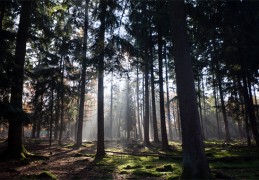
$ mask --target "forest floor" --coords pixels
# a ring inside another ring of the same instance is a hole
[[[170,142],[171,150],[166,152],[160,150],[158,145],[153,144],[149,147],[145,147],[137,142],[125,143],[119,143],[115,141],[111,142],[106,142],[105,146],[107,155],[103,159],[98,161],[94,159],[96,148],[96,142],[87,142],[79,149],[75,149],[72,142],[68,142],[62,146],[58,146],[56,141],[50,147],[47,140],[41,140],[25,139],[24,144],[26,149],[31,153],[35,155],[25,159],[13,160],[1,157],[0,162],[0,179],[52,179],[79,179],[167,179],[178,179],[181,173],[181,144]],[[252,147],[249,148],[241,143],[237,143],[225,144],[219,141],[206,142],[206,152],[212,172],[216,179],[259,179],[259,153],[258,148]],[[0,151],[5,148],[6,142],[0,139]]]

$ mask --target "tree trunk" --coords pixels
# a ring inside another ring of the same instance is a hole
[[[39,99],[41,95],[40,96],[39,87],[40,86],[36,85],[36,88],[34,100],[34,106],[35,108],[32,119],[33,121],[32,128],[32,132],[31,137],[34,138],[36,137],[36,133],[39,121],[40,114],[42,110],[41,103]]]
[[[51,100],[50,104],[51,102],[50,113],[51,111],[50,117],[51,115],[50,120],[49,135],[49,146],[53,145],[52,144],[52,140],[53,128],[53,123],[54,119],[53,114],[53,105],[54,101],[53,103],[54,99],[54,88],[53,77],[52,75],[51,86]]]
[[[204,126],[203,119],[202,107],[201,100],[201,87],[200,89],[201,85],[200,86],[201,82],[200,84],[200,78],[198,78],[198,86],[197,84],[198,88],[197,86],[198,90],[198,102],[199,112],[201,127],[203,137],[205,137],[204,132],[204,127],[203,124]]]
[[[216,81],[214,74],[214,71],[213,74],[213,90],[214,102],[216,113],[215,111],[216,116],[217,126],[218,139],[221,139],[221,135],[220,126],[218,112],[218,97],[217,99],[218,95],[216,94],[218,94],[216,90],[216,85],[215,81]]]
[[[205,93],[204,78],[203,78],[204,76],[202,72],[201,77],[202,85],[202,89],[203,105],[203,129],[204,127],[203,131],[204,139],[208,138],[207,137],[207,131],[206,116],[206,98]]]
[[[222,83],[221,73],[219,65],[220,64],[217,56],[216,53],[215,37],[213,37],[213,42],[212,40],[214,52],[213,56],[213,60],[215,64],[216,68],[215,70],[216,78],[218,84],[219,96],[221,104],[221,107],[223,118],[225,130],[225,141],[227,142],[231,141],[229,129],[227,116],[225,104],[224,98],[223,94]]]
[[[61,80],[61,112],[60,127],[59,136],[59,140],[58,144],[61,145],[62,145],[63,132],[64,122],[64,76],[65,64],[65,60],[63,55],[61,55],[61,65],[62,69]]]
[[[110,138],[112,141],[113,137],[113,70],[112,70],[111,85],[110,94],[111,92],[110,105]]]
[[[56,94],[55,107],[55,118],[54,127],[55,125],[54,132],[54,139],[57,140],[58,140],[59,136],[58,138],[59,132],[58,134],[60,126],[59,123],[60,125],[59,121],[60,123],[60,112],[61,106],[60,102],[61,92],[60,82],[57,81],[58,85],[56,88],[57,88],[56,90],[57,96]]]
[[[142,76],[142,121],[143,135],[143,141],[144,143],[145,130],[144,126],[145,122],[145,73],[143,73]]]
[[[238,76],[237,84],[238,82],[238,87],[240,96],[241,96],[243,97],[240,97],[240,99],[242,106],[241,105],[242,110],[241,108],[243,116],[243,117],[245,124],[245,128],[247,143],[248,147],[251,147],[251,143],[250,130],[250,125],[248,121],[248,111],[245,109],[246,105],[244,101],[245,101],[243,89],[243,87],[241,83],[241,80]]]
[[[59,121],[60,115],[60,88],[58,87],[57,91],[57,95],[55,109],[55,120],[54,125],[55,123],[54,134],[54,139],[57,140],[58,138]]]
[[[22,1],[21,4],[22,4],[20,16],[20,21],[17,34],[15,54],[14,65],[13,78],[14,76],[11,86],[11,104],[16,108],[21,110],[22,108],[23,83],[24,73],[24,67],[26,51],[26,43],[28,36],[28,32],[30,24],[31,5],[32,1]],[[13,153],[14,156],[18,155],[19,157],[22,152],[23,148],[22,147],[22,123],[21,119],[15,117],[15,118],[9,120],[8,144],[8,153]]]
[[[151,63],[150,67],[151,73],[150,71],[151,77],[151,90],[152,102],[151,100],[152,106],[152,112],[153,126],[153,130],[154,142],[159,142],[158,135],[157,121],[156,110],[155,93],[154,76],[154,70],[153,59],[152,44],[152,40],[149,41],[151,41],[150,44],[150,63]]]
[[[165,115],[165,105],[164,100],[163,77],[163,71],[162,52],[162,43],[161,28],[162,27],[158,26],[158,52],[159,70],[159,88],[160,106],[160,112],[161,130],[162,144],[162,148],[165,150],[169,148],[168,143],[167,132],[166,128]],[[168,125],[171,126],[171,124]]]
[[[246,134],[247,146],[250,147],[251,147],[252,141],[251,143],[250,130],[250,126],[248,121],[248,117],[247,113],[248,115],[247,111],[244,110],[244,106],[242,106],[243,112],[246,112],[244,114],[245,126]]]
[[[251,127],[254,137],[256,144],[259,148],[259,134],[256,120],[254,108],[252,100],[253,99],[249,96],[249,92],[247,80],[244,72],[242,73],[243,89],[243,93],[246,109],[246,110],[248,114],[249,119]],[[242,71],[244,71],[244,66],[242,66]]]
[[[146,58],[144,64],[144,72],[145,78],[144,76],[145,84],[145,90],[144,103],[145,101],[144,108],[145,109],[144,112],[145,112],[144,117],[144,143],[145,145],[149,145],[150,144],[149,137],[149,88],[148,84],[149,78],[149,62],[148,57],[147,46],[145,50]]]
[[[126,114],[125,112],[126,116],[126,138],[129,142],[130,137],[131,127],[131,120],[130,115],[131,117],[130,110],[130,99],[129,84],[129,77],[127,77],[126,93]]]
[[[41,94],[38,101],[39,101],[37,108],[36,117],[36,138],[40,138],[41,127],[42,123],[42,117],[43,101],[43,94]]]
[[[254,83],[253,88],[253,93],[255,105],[256,109],[255,108],[256,116],[257,120],[259,120],[259,112],[257,99],[256,88]]]
[[[3,35],[2,30],[3,30],[2,27],[3,20],[5,11],[6,2],[4,0],[2,3],[1,1],[0,14],[0,65],[3,61],[3,57],[4,43]]]
[[[164,51],[164,55],[166,67],[166,73],[165,71],[166,77],[166,87],[167,101],[166,106],[167,104],[167,113],[169,128],[168,126],[169,132],[169,138],[172,142],[173,138],[173,135],[171,123],[171,119],[170,104],[169,91],[168,72],[168,62],[166,56],[166,46],[165,44]],[[175,133],[177,134],[176,122],[175,117],[176,116],[173,116],[174,121]],[[173,109],[173,113],[174,115],[174,110]]]
[[[141,125],[140,120],[140,112],[139,107],[140,109],[139,100],[139,63],[137,59],[137,85],[136,89],[137,88],[136,92],[137,98],[137,115],[138,119],[137,117],[138,121],[138,136],[140,140],[141,142],[143,138],[142,137]]]
[[[218,64],[216,64],[217,68],[217,78],[219,89],[219,93],[220,97],[221,107],[224,123],[225,131],[226,135],[225,136],[225,140],[226,142],[230,142],[231,140],[229,130],[229,128],[227,116],[225,104],[223,93],[222,85],[220,75]]]
[[[204,145],[200,125],[196,94],[194,82],[194,78],[190,53],[187,31],[187,25],[186,18],[184,10],[184,1],[183,0],[179,1],[172,1],[172,34],[174,46],[175,63],[175,67],[177,87],[177,92],[179,99],[180,115],[182,128],[183,158],[183,171],[181,177],[183,179],[207,179],[211,178],[210,170],[208,164],[205,154]]]
[[[85,0],[85,13],[84,32],[84,37],[83,48],[82,55],[83,53],[82,69],[81,80],[80,95],[80,99],[79,112],[77,133],[76,144],[77,147],[81,147],[82,143],[83,124],[84,115],[84,111],[85,93],[85,88],[86,82],[85,84],[86,78],[86,74],[87,56],[86,58],[87,43],[88,35],[87,37],[88,25],[88,8],[89,0]]]
[[[177,112],[177,116],[178,128],[179,130],[178,129],[179,135],[179,140],[182,140],[182,130],[180,117],[180,113],[179,100],[177,100],[177,106],[176,110]]]
[[[104,73],[104,50],[105,42],[104,44],[105,34],[105,30],[106,24],[105,19],[106,13],[107,1],[105,0],[100,0],[100,7],[99,9],[101,10],[100,17],[100,23],[98,44],[97,51],[100,52],[99,58],[98,69],[98,96],[97,119],[98,128],[97,133],[97,149],[96,158],[101,158],[105,155],[104,138],[104,89],[103,85]]]

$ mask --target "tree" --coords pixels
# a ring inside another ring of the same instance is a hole
[[[168,143],[167,133],[166,128],[165,115],[165,111],[164,94],[164,90],[163,85],[164,87],[163,80],[163,72],[162,67],[163,69],[162,56],[162,41],[161,28],[158,24],[158,52],[159,70],[159,87],[160,105],[160,109],[161,127],[162,144],[162,148],[164,149],[168,149],[169,148]],[[168,123],[170,127],[171,124]]]
[[[106,25],[105,16],[106,16],[107,0],[100,0],[99,8],[101,12],[99,17],[100,19],[100,24],[98,36],[98,51],[100,52],[98,60],[98,99],[97,122],[98,126],[97,139],[97,151],[96,156],[97,158],[101,158],[105,155],[104,138],[104,89],[103,85],[104,63],[104,49],[105,43],[104,45],[105,35],[105,29]]]
[[[150,144],[149,135],[149,103],[149,66],[148,51],[146,46],[145,51],[145,56],[146,54],[144,65],[144,74],[145,78],[144,79],[145,85],[144,108],[145,108],[144,112],[144,143],[145,145],[149,145]]]
[[[20,110],[22,109],[23,81],[24,75],[24,68],[26,49],[26,44],[28,36],[28,32],[30,24],[31,7],[32,1],[22,1],[21,4],[20,22],[19,25],[17,35],[15,54],[14,64],[13,77],[14,77],[11,86],[11,103],[15,109]],[[23,120],[18,117],[14,117],[11,119],[9,119],[8,145],[8,152],[13,154],[15,156],[20,156],[23,151],[22,142],[22,128],[23,124],[22,121]]]
[[[85,95],[86,73],[87,59],[86,55],[87,43],[88,20],[88,12],[89,0],[86,0],[85,3],[85,15],[84,30],[84,34],[83,51],[82,71],[81,78],[81,85],[80,90],[81,88],[80,95],[80,102],[79,113],[78,124],[77,137],[76,146],[79,147],[82,145],[82,137],[83,125],[84,107]]]
[[[210,171],[207,160],[205,155],[203,139],[199,119],[199,115],[196,95],[194,82],[194,78],[190,53],[187,31],[187,25],[185,13],[185,5],[183,0],[172,2],[172,6],[171,10],[172,16],[172,35],[174,47],[173,49],[174,51],[175,69],[176,75],[177,91],[179,100],[180,114],[182,131],[183,155],[183,171],[181,177],[183,179],[206,179],[210,178]]]
[[[157,120],[156,111],[156,107],[155,90],[155,85],[154,68],[154,64],[153,60],[154,62],[153,53],[153,48],[152,35],[151,33],[153,32],[150,32],[150,44],[149,42],[150,46],[150,68],[151,80],[150,78],[151,82],[150,81],[151,85],[151,93],[152,103],[151,101],[152,109],[152,113],[153,125],[154,141],[155,143],[159,142],[158,135]]]

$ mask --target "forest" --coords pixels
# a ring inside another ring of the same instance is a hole
[[[259,179],[259,66],[259,1],[247,0],[115,0],[46,0],[42,1],[24,0],[0,0],[0,7],[0,178],[7,179]]]

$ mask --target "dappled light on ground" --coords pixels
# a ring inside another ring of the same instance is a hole
[[[147,147],[136,141],[132,142],[106,141],[106,156],[100,160],[95,160],[96,146],[96,142],[86,142],[78,149],[74,148],[73,142],[68,142],[62,146],[58,146],[56,141],[52,147],[48,146],[48,141],[42,140],[32,140],[30,139],[25,141],[25,146],[34,156],[26,159],[16,160],[12,160],[1,157],[0,166],[1,166],[0,177],[6,179],[28,178],[35,179],[44,179],[50,175],[59,179],[126,179],[130,178],[137,179],[177,179],[181,174],[181,163],[182,155],[180,143],[170,142],[170,150],[166,151],[162,151],[155,143]],[[255,179],[259,178],[259,170],[255,168],[259,166],[259,160],[258,149],[254,147],[249,148],[240,142],[227,144],[221,141],[211,141],[205,143],[206,147],[206,154],[208,158],[213,175],[218,179]],[[6,144],[1,140],[1,148]]]

